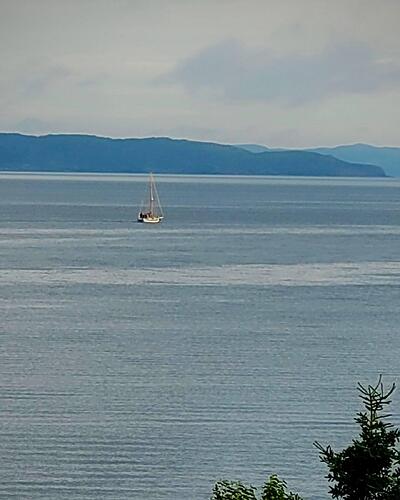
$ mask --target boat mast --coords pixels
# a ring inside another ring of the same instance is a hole
[[[153,176],[151,172],[150,174],[150,190],[149,188],[150,202],[149,204],[150,208],[150,212],[153,216],[154,212],[154,188],[153,183],[154,185]]]

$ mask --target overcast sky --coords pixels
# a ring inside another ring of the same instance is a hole
[[[400,0],[4,0],[0,0],[0,130],[35,134],[54,133],[86,133],[115,137],[167,136],[228,143],[257,143],[275,147],[302,147],[360,142],[382,145],[400,146]]]

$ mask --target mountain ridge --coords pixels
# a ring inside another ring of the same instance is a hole
[[[388,146],[377,146],[361,143],[355,143],[357,144],[339,145],[331,148],[327,147],[321,147],[309,149],[320,154],[333,155],[337,158],[349,162],[365,163],[381,166],[389,176],[400,177],[400,148]]]
[[[383,168],[388,176],[400,177],[400,147],[390,146],[377,146],[364,143],[355,143],[351,144],[339,145],[331,147],[320,147],[299,149],[295,149],[296,151],[310,151],[325,155],[330,155],[347,162],[354,163],[363,163],[379,166]],[[263,145],[255,144],[240,144],[239,146],[246,150],[259,154],[265,151],[288,151],[294,149],[276,148],[270,148]]]
[[[267,175],[334,176],[375,176],[380,177],[385,176],[384,170],[379,167],[362,163],[350,163],[331,156],[312,151],[278,151],[270,150],[257,154],[247,151],[239,146],[165,137],[133,138],[113,138],[84,134],[51,134],[36,136],[17,133],[0,133],[0,170],[7,171],[93,172],[128,173],[145,173],[152,171],[159,173],[184,174]]]

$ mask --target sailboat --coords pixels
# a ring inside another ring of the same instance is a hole
[[[152,173],[150,173],[147,200],[147,202],[143,204],[141,209],[138,215],[137,222],[143,223],[154,224],[159,223],[163,220],[164,216],[161,206],[156,186],[154,177]]]

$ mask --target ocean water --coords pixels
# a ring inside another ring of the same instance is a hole
[[[72,499],[205,500],[210,497],[213,483],[220,478],[237,479],[259,486],[273,472],[286,479],[290,488],[310,500],[327,500],[326,471],[312,443],[316,440],[341,450],[357,432],[353,419],[359,408],[356,383],[374,383],[382,373],[385,383],[400,382],[400,257],[400,180],[221,177],[159,177],[158,189],[167,217],[162,224],[150,227],[134,223],[147,181],[143,176],[19,174],[0,174],[0,499]],[[392,420],[400,425],[400,391],[393,395]]]

